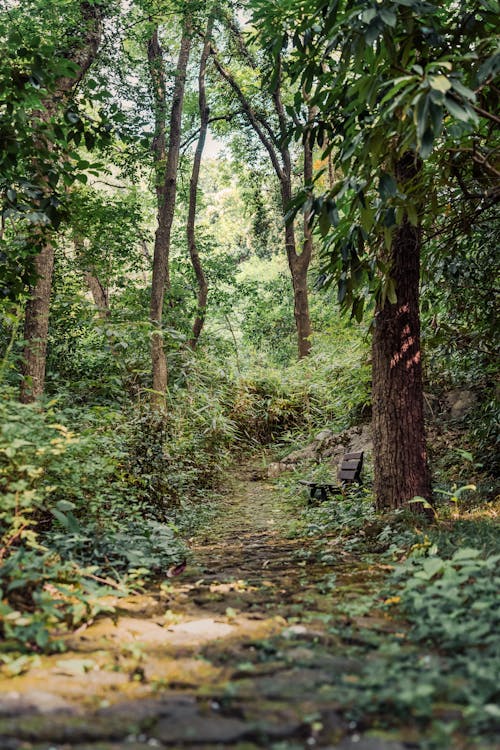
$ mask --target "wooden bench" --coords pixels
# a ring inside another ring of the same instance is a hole
[[[346,486],[355,482],[361,484],[361,474],[363,466],[364,453],[363,451],[345,454],[340,465],[338,476],[341,484],[340,485],[324,483],[320,481],[314,482],[315,481],[300,480],[299,484],[306,485],[309,489],[310,501],[315,500],[326,501],[329,495],[342,494]]]

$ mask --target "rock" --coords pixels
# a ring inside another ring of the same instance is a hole
[[[316,435],[315,440],[319,442],[322,442],[333,437],[333,432],[329,429],[325,429]]]
[[[276,478],[282,474],[282,473],[287,470],[287,466],[278,462],[272,462],[267,468],[267,478]]]
[[[128,700],[114,705],[99,709],[95,715],[99,717],[108,717],[115,721],[130,722],[131,719],[138,724],[165,717],[166,716],[194,716],[197,712],[197,703],[195,698],[191,696],[176,695],[163,698],[147,698],[140,700]]]
[[[53,715],[28,714],[17,718],[0,719],[0,748],[5,747],[2,743],[11,738],[30,742],[67,743],[77,744],[91,741],[122,740],[137,729],[135,722],[111,721],[111,717],[83,716],[71,716],[59,714]]]
[[[234,683],[236,687],[236,693],[239,698],[253,698],[299,702],[306,696],[310,697],[319,690],[322,686],[327,685],[332,681],[329,674],[316,668],[294,668],[281,671],[269,676],[259,676],[240,680]]]
[[[226,743],[238,741],[248,735],[249,727],[245,722],[239,719],[219,716],[174,716],[170,718],[162,719],[148,732],[151,737],[167,745],[190,742],[204,744],[211,742],[216,743]]]
[[[346,430],[346,434],[348,437],[348,441],[346,445],[346,452],[357,452],[362,451],[366,454],[371,453],[373,449],[372,434],[370,425],[363,425]]]
[[[74,707],[60,696],[45,691],[37,690],[29,690],[22,694],[15,692],[7,693],[0,698],[0,717],[10,717],[36,713],[41,714],[64,713],[75,713]]]
[[[406,746],[400,742],[378,737],[372,737],[353,734],[352,736],[344,738],[340,743],[329,750],[407,750]]]
[[[292,638],[296,636],[303,636],[307,634],[308,630],[306,626],[298,624],[299,625],[293,625],[287,628],[282,632],[282,636],[286,638]]]
[[[457,389],[450,392],[446,395],[446,403],[449,410],[450,416],[453,419],[461,419],[469,413],[473,409],[477,402],[477,397],[472,391],[465,389]]]
[[[373,448],[370,425],[354,426],[340,433],[334,434],[331,430],[326,429],[317,434],[313,442],[302,449],[293,451],[278,462],[271,463],[267,468],[267,476],[274,479],[284,472],[294,468],[300,464],[323,461],[328,458],[333,466],[335,473],[343,456],[346,452],[357,452],[362,451],[366,454],[371,452]]]

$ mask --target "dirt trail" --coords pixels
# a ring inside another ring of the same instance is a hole
[[[304,555],[304,540],[287,538],[283,530],[294,515],[268,483],[251,481],[242,474],[234,480],[233,492],[222,503],[216,520],[193,541],[193,560],[184,573],[160,591],[121,602],[118,618],[104,617],[71,637],[67,653],[43,658],[24,675],[0,681],[0,750],[67,750],[145,750],[149,748],[277,748],[335,747],[362,750],[399,750],[406,745],[361,734],[338,711],[336,689],[342,680],[355,679],[362,666],[358,660],[346,656],[342,641],[325,626],[334,596],[325,584],[332,569],[324,564],[309,563]],[[366,567],[345,555],[335,565],[336,591],[355,598],[374,582],[367,580]]]

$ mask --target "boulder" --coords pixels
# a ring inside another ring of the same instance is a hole
[[[340,433],[334,433],[328,429],[319,432],[313,442],[302,449],[293,451],[278,462],[271,463],[267,468],[267,477],[275,478],[285,471],[294,469],[298,465],[324,462],[327,458],[332,465],[336,469],[345,453],[363,451],[365,455],[371,453],[373,447],[370,425],[360,425],[348,429]]]
[[[456,389],[446,394],[446,402],[449,412],[451,418],[459,420],[466,416],[475,406],[477,402],[477,397],[472,391],[465,389]]]

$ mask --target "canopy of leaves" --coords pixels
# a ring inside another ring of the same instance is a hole
[[[500,65],[495,31],[499,10],[497,1],[431,3],[418,0],[385,0],[381,2],[308,0],[298,3],[280,0],[270,3],[254,0],[254,21],[276,57],[282,48],[293,48],[286,69],[291,80],[299,79],[302,91],[310,96],[317,113],[309,128],[315,143],[333,156],[338,180],[329,191],[317,194],[313,185],[296,200],[292,214],[301,208],[318,221],[318,230],[325,240],[326,260],[324,282],[338,281],[340,299],[359,319],[363,313],[363,295],[360,291],[367,283],[379,301],[395,297],[388,264],[384,262],[383,246],[389,247],[393,231],[406,214],[413,224],[434,224],[450,201],[465,203],[469,224],[498,200],[498,173],[494,162],[499,150],[494,79]],[[399,158],[408,151],[426,163],[416,179],[402,183],[394,168]],[[302,137],[303,129],[298,127],[289,136]],[[293,104],[298,111],[304,106],[298,96]]]

